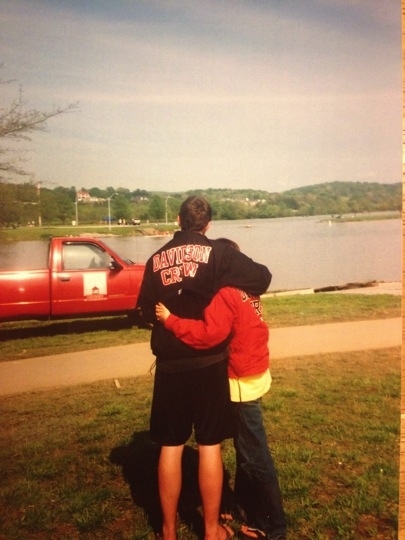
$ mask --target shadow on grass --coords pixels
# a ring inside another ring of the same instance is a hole
[[[35,322],[28,326],[23,325],[21,326],[17,323],[7,326],[0,327],[0,341],[9,341],[19,339],[24,339],[55,336],[60,335],[83,334],[104,331],[108,331],[113,332],[131,328],[135,326],[139,328],[147,328],[138,314],[135,313],[130,316],[121,316],[101,318],[89,318],[70,320]]]
[[[161,531],[162,520],[158,490],[157,469],[160,449],[157,445],[151,442],[148,431],[135,432],[129,445],[114,448],[111,452],[109,458],[112,463],[121,467],[123,475],[129,486],[134,504],[143,509],[147,517],[148,524],[156,534]],[[201,511],[201,500],[198,483],[198,450],[186,445],[183,452],[182,471],[182,489],[179,502],[178,511],[181,521],[200,538],[204,538],[204,529]],[[229,475],[225,470],[224,481],[223,499],[228,500],[233,497],[229,482]]]

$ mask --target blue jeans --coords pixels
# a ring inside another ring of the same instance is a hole
[[[276,471],[270,449],[267,443],[267,439],[262,417],[261,399],[247,402],[232,402],[236,420],[236,434],[234,441],[236,457],[235,494],[236,501],[245,512],[248,526],[258,528],[266,532],[270,538],[279,534],[286,534],[287,527],[281,492]]]

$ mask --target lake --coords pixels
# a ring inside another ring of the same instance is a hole
[[[243,252],[253,259],[268,266],[273,275],[271,290],[284,290],[344,285],[351,282],[384,281],[388,282],[401,281],[402,239],[402,219],[375,220],[356,222],[331,222],[319,217],[269,219],[238,221],[213,221],[206,235],[211,238],[228,237],[237,242]],[[40,261],[46,260],[47,242],[20,242],[0,246],[0,268],[33,268],[42,266]],[[137,262],[145,262],[149,256],[166,242],[170,237],[126,237],[102,238],[105,242],[122,256]]]

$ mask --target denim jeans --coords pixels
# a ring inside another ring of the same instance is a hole
[[[235,496],[237,502],[245,512],[248,526],[258,528],[266,532],[270,538],[279,534],[285,534],[287,527],[281,492],[276,471],[270,449],[268,445],[262,416],[261,399],[247,402],[233,402],[232,404],[236,419],[236,436],[234,440],[236,456]]]

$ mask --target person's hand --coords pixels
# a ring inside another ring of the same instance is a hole
[[[163,323],[166,321],[170,314],[170,312],[162,303],[158,303],[155,308],[155,312],[157,320]]]

